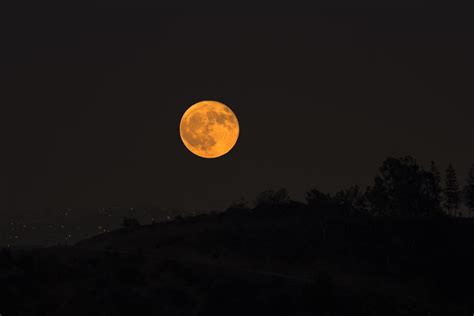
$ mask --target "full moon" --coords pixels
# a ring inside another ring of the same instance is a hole
[[[239,136],[239,124],[236,116],[231,109],[224,104],[216,101],[201,101],[188,108],[183,115],[180,124],[180,136],[186,148],[199,157],[208,158],[217,158],[229,152],[235,145]]]

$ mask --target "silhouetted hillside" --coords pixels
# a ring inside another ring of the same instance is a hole
[[[8,315],[102,315],[224,315],[256,314],[284,315],[469,315],[473,312],[474,252],[474,223],[472,219],[450,218],[446,216],[424,217],[374,217],[362,212],[345,213],[341,208],[315,208],[287,200],[270,205],[263,204],[253,209],[233,208],[224,213],[178,218],[171,222],[142,226],[135,224],[82,241],[71,247],[41,249],[17,252],[2,251],[1,264],[1,297],[5,299],[4,312]]]

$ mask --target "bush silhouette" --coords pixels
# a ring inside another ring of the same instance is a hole
[[[280,188],[282,189],[274,190],[268,190],[264,191],[257,195],[255,202],[256,207],[268,207],[282,205],[289,203],[290,200],[288,192],[285,188]]]
[[[136,218],[128,217],[124,217],[122,223],[122,227],[126,229],[132,229],[140,226],[139,222],[138,221]]]
[[[335,202],[332,197],[328,194],[326,194],[316,189],[312,189],[306,193],[306,197],[305,197],[308,205],[312,208],[317,209],[327,209],[335,206]]]

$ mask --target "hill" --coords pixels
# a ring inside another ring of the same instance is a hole
[[[235,209],[222,213],[180,218],[170,222],[126,227],[84,240],[71,247],[56,247],[2,254],[2,284],[1,297],[7,298],[8,315],[84,315],[155,315],[239,315],[245,314],[305,315],[469,315],[473,313],[474,249],[474,221],[469,219],[438,217],[403,218],[397,217],[375,217],[360,213],[344,214],[335,210],[317,210],[295,202],[248,209]]]

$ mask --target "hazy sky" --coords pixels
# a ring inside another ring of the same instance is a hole
[[[313,10],[304,14],[216,13],[126,9],[63,13],[27,11],[1,21],[0,73],[2,117],[2,207],[28,208],[154,204],[165,207],[208,209],[224,207],[242,195],[250,199],[264,189],[285,186],[294,198],[302,198],[306,189],[313,187],[332,192],[352,184],[369,185],[384,157],[412,155],[425,167],[433,158],[443,170],[452,161],[463,181],[469,166],[474,163],[473,44],[472,17],[467,13],[413,9]],[[241,133],[237,146],[221,159],[205,160],[192,155],[181,143],[178,130],[180,117],[189,105],[204,99],[222,101],[232,108],[239,118]]]

